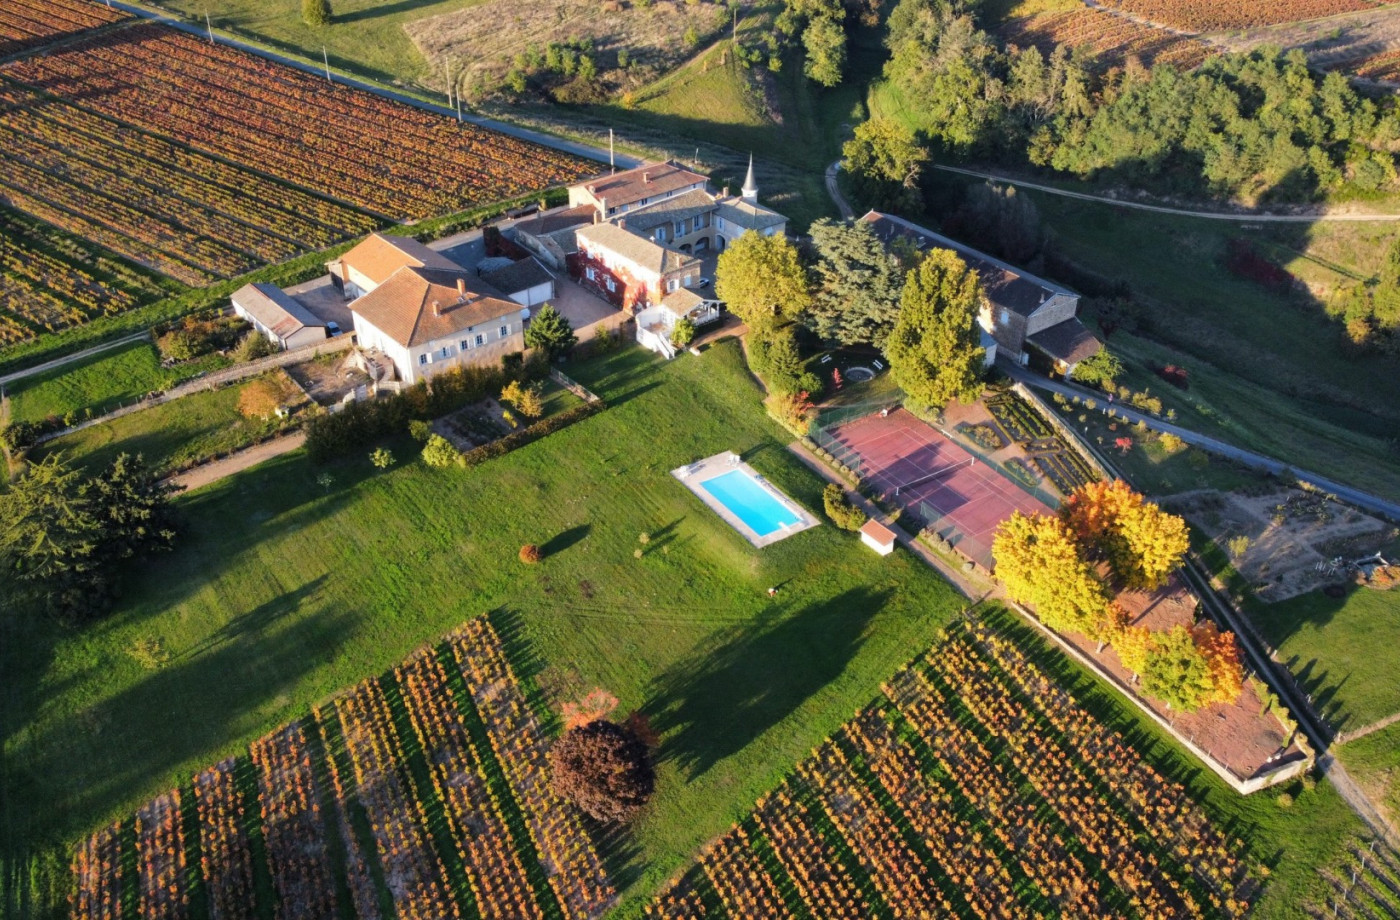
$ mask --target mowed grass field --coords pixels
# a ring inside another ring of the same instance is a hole
[[[766,419],[735,342],[667,363],[634,348],[572,371],[611,404],[605,412],[472,471],[427,469],[407,439],[392,446],[400,462],[381,474],[361,455],[327,467],[312,467],[299,452],[182,498],[176,504],[185,524],[177,549],[134,577],[115,615],[84,628],[66,629],[42,617],[0,619],[0,669],[4,674],[0,800],[0,885],[38,889],[50,905],[60,903],[66,878],[65,844],[150,798],[337,691],[385,670],[423,643],[488,610],[512,627],[522,660],[552,704],[601,686],[648,714],[663,736],[658,796],[613,863],[625,895],[642,899],[852,713],[959,608],[960,600],[932,571],[903,552],[882,559],[828,524],[757,552],[668,473],[685,462],[732,448],[807,508],[819,510],[822,482],[783,448],[789,438]],[[541,543],[548,556],[536,567],[519,564],[516,551],[525,542]]]
[[[1400,721],[1339,746],[1336,750],[1337,755],[1352,776],[1357,779],[1392,824],[1400,822]]]
[[[1190,388],[1182,392],[1162,383],[1151,389],[1176,411],[1181,424],[1393,499],[1400,498],[1400,456],[1394,449],[1395,432],[1400,431],[1400,359],[1378,355],[1353,356],[1344,352],[1342,326],[1326,316],[1320,297],[1350,277],[1370,278],[1395,231],[1391,227],[1360,230],[1352,225],[1305,224],[1270,227],[1139,212],[1029,191],[1060,251],[1079,266],[1110,281],[1127,281],[1141,310],[1138,333],[1116,330],[1106,342],[1140,376],[1170,362],[1187,368]],[[1226,271],[1223,260],[1229,238],[1242,236],[1317,288],[1316,296],[1273,294]],[[959,200],[968,180],[935,173],[932,182],[951,203]]]
[[[161,366],[155,347],[148,341],[138,341],[102,352],[82,361],[23,378],[6,386],[12,421],[39,421],[52,416],[62,417],[71,412],[81,412],[86,409],[97,415],[123,404],[132,402],[153,391],[162,389],[172,382],[173,375]]]
[[[211,457],[243,448],[300,420],[313,407],[282,370],[271,372],[289,396],[287,404],[294,414],[286,419],[246,418],[237,407],[246,382],[193,394],[86,428],[45,443],[34,451],[33,459],[40,459],[60,450],[68,462],[97,473],[123,453],[143,456],[150,468],[159,471],[193,465]]]
[[[333,67],[389,83],[410,84],[426,77],[428,65],[403,29],[405,23],[474,6],[479,0],[399,0],[387,3],[380,0],[338,0],[332,4],[335,20],[327,27],[311,27],[301,20],[301,0],[226,0],[214,7],[201,0],[164,0],[160,7],[202,24],[207,11],[215,28],[233,31],[276,49],[311,60],[319,58],[323,45]]]
[[[1273,604],[1247,601],[1245,611],[1268,642],[1278,650],[1278,656],[1314,697],[1316,705],[1337,732],[1352,732],[1400,712],[1400,683],[1397,679],[1393,650],[1400,645],[1400,590],[1383,592],[1365,588],[1353,588],[1341,599],[1333,599],[1318,591]]]

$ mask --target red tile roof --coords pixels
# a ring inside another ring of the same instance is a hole
[[[460,270],[460,266],[418,241],[408,237],[392,236],[375,232],[342,256],[342,261],[375,284],[382,284],[401,268],[414,267],[451,271]]]
[[[521,309],[520,305],[490,293],[472,289],[472,281],[464,272],[407,267],[399,270],[373,291],[352,303],[350,309],[403,346],[413,347],[451,336],[462,330],[508,316],[517,320]],[[459,279],[466,288],[464,296],[459,286]]]

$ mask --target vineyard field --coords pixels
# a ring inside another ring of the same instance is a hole
[[[1206,32],[1274,25],[1352,12],[1371,10],[1387,4],[1382,0],[1100,0],[1104,8],[1120,11],[1158,25],[1193,32]]]
[[[129,14],[121,10],[82,0],[8,0],[0,9],[0,56],[6,56],[74,34],[131,18]]]
[[[1088,49],[1105,61],[1117,63],[1131,56],[1137,57],[1146,65],[1169,63],[1185,69],[1194,68],[1205,60],[1212,50],[1202,42],[1101,11],[1086,9],[1047,13],[1011,20],[999,29],[999,35],[1006,43],[1022,47],[1035,46],[1048,53],[1058,45]]]
[[[52,227],[0,207],[0,347],[102,316],[122,312],[157,298],[164,292],[159,280]]]
[[[1231,918],[1245,916],[1260,890],[1264,872],[1247,856],[1243,843],[1216,825],[1187,789],[1160,773],[1126,739],[1090,714],[1018,641],[981,621],[953,627],[946,639],[883,685],[884,696],[820,745],[779,788],[760,799],[754,811],[702,854],[698,864],[647,907],[651,918],[814,916],[828,918],[951,916],[968,918],[1111,917]]]
[[[617,896],[579,814],[554,796],[547,781],[547,738],[509,664],[499,634],[481,617],[379,679],[370,679],[313,712],[255,741],[247,754],[227,759],[92,836],[75,850],[71,915],[75,920],[122,917],[125,904],[135,904],[140,917],[279,918],[379,917],[385,903],[403,920],[559,918],[593,920],[611,909]]]
[[[145,23],[126,26],[0,66],[0,202],[188,285],[201,286],[322,249],[394,221],[446,214],[568,182],[590,172],[587,161],[324,80],[163,26]],[[79,321],[79,312],[115,312],[126,307],[119,300],[69,307],[66,322]],[[51,319],[42,314],[29,324],[30,332],[53,328]],[[6,328],[4,342],[23,336],[19,329]]]

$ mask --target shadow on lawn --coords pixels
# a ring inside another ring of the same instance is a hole
[[[543,558],[549,558],[570,548],[588,537],[592,529],[592,525],[586,523],[568,529],[557,534],[541,546],[541,550]]]
[[[890,592],[856,588],[788,615],[778,612],[764,621],[740,627],[719,638],[713,651],[701,659],[684,661],[657,679],[649,695],[653,702],[647,707],[653,726],[663,738],[658,759],[674,761],[692,780],[747,745],[789,715],[824,686],[841,674],[863,643],[866,627],[888,598]]]

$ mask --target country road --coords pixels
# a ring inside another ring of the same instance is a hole
[[[837,178],[843,162],[838,159],[827,167],[824,178],[826,190],[836,206],[842,220],[850,220],[854,218],[854,212],[840,191]]]
[[[1111,409],[1131,422],[1141,421],[1150,429],[1175,435],[1187,443],[1255,468],[1278,474],[1287,473],[1343,500],[1396,522],[1400,522],[1400,504],[1300,469],[1271,457],[1241,448],[1143,413],[1121,404],[1103,407]],[[1029,386],[1063,395],[1103,400],[1101,392],[1051,380],[1004,361],[999,361],[997,366],[1013,378]]]
[[[933,169],[1005,183],[1023,189],[1030,189],[1053,195],[1132,209],[1164,214],[1218,220],[1246,222],[1305,223],[1330,222],[1400,222],[1400,215],[1370,214],[1333,214],[1323,213],[1307,215],[1291,214],[1273,214],[1265,212],[1221,212],[1184,209],[1147,204],[1103,196],[1071,191],[1003,175],[943,165],[933,164]]]

